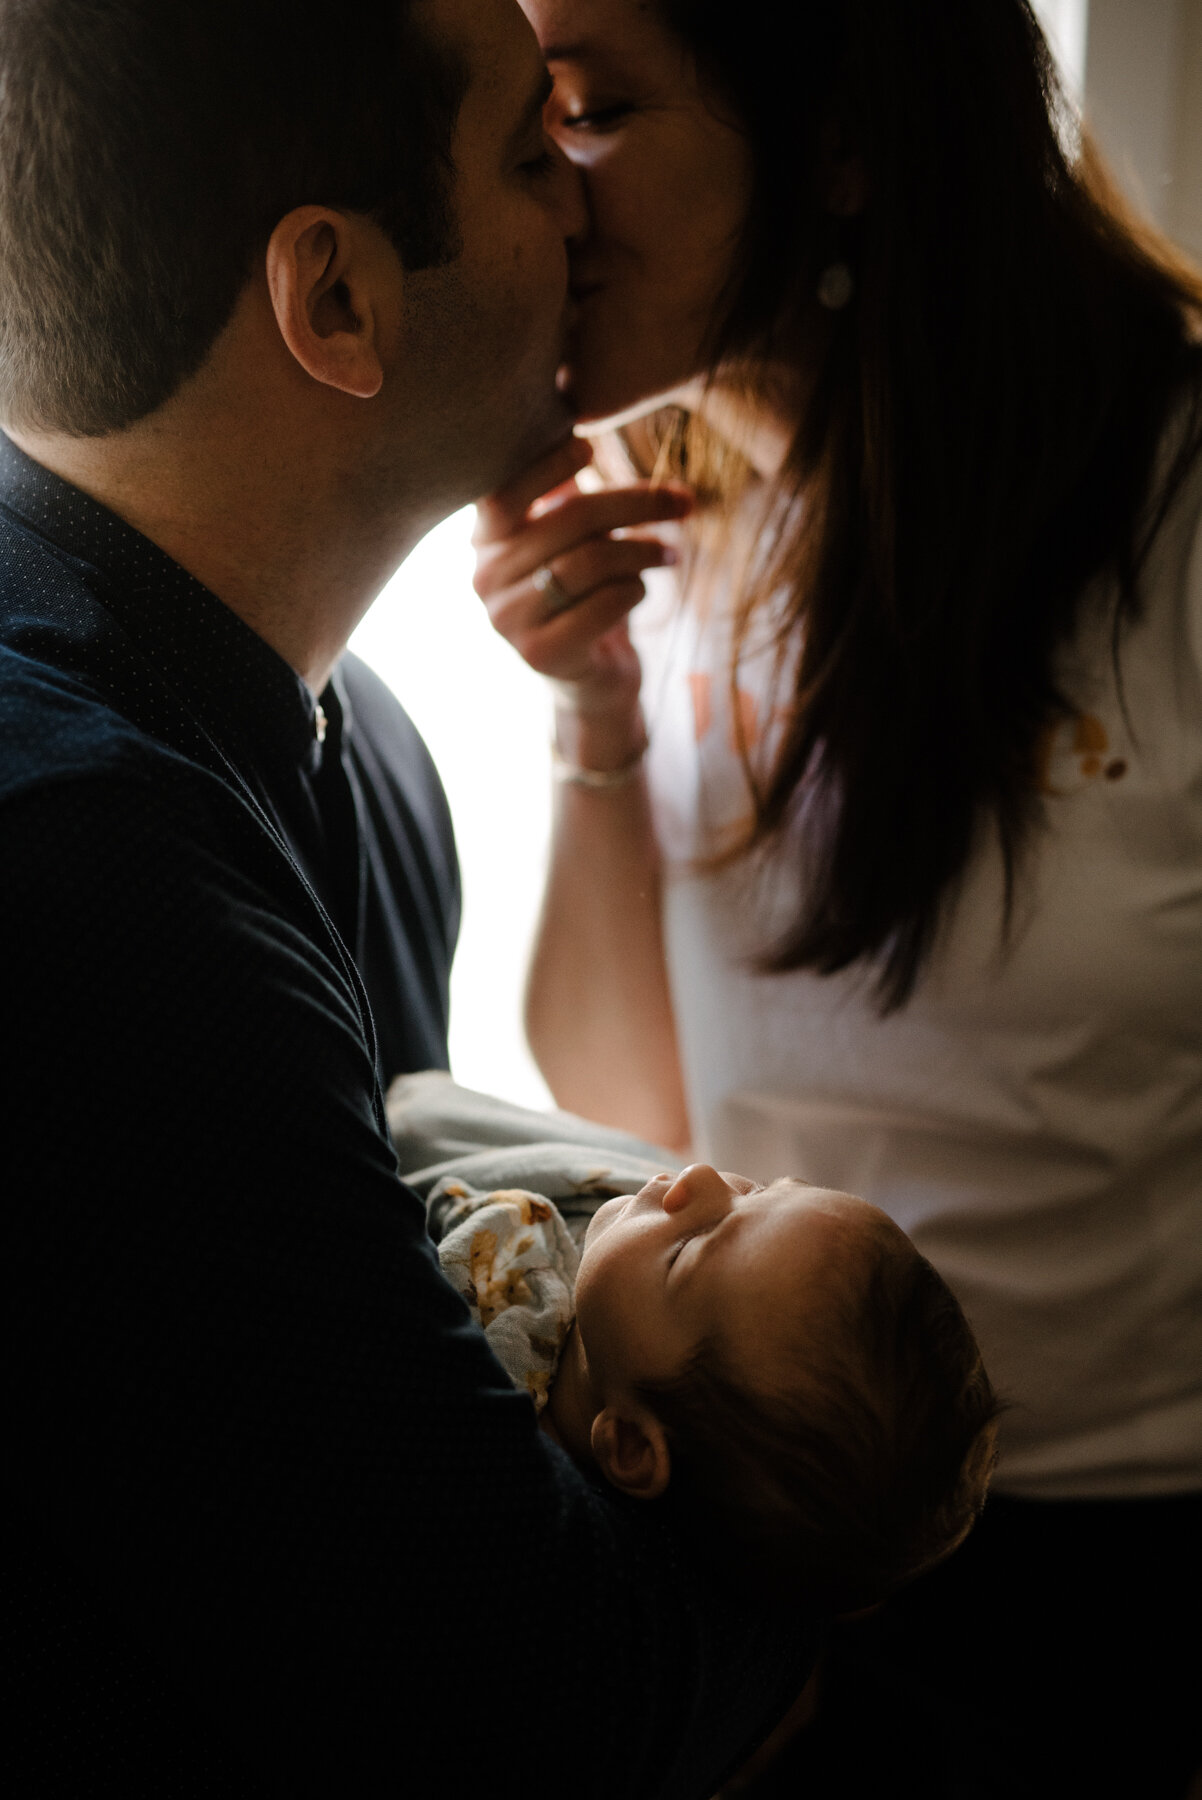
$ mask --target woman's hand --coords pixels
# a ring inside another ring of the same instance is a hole
[[[523,473],[511,486],[479,502],[474,540],[477,550],[476,590],[485,603],[492,623],[534,669],[558,683],[560,708],[570,715],[617,727],[637,715],[640,669],[627,629],[627,615],[644,593],[641,571],[676,561],[674,548],[636,530],[652,522],[682,519],[692,507],[691,495],[680,486],[644,483],[583,493],[575,478],[593,454],[585,440],[572,439]]]
[[[647,741],[639,699],[640,667],[627,630],[627,614],[643,595],[642,571],[675,560],[670,548],[637,528],[686,516],[692,499],[684,489],[643,483],[591,493],[581,492],[575,478],[593,454],[586,442],[572,439],[478,506],[476,587],[495,626],[532,667],[557,683],[556,736],[562,758],[582,771],[631,771],[631,778],[597,788],[571,781],[558,784],[546,896],[532,955],[525,1012],[529,1041],[558,1105],[671,1146],[686,1141],[688,1129],[662,942],[659,856],[646,781],[637,766]]]

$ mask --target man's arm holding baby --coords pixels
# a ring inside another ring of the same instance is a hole
[[[706,1593],[700,1573],[660,1520],[604,1495],[542,1433],[439,1272],[418,1203],[401,1187],[373,1111],[373,1075],[349,988],[273,894],[227,858],[220,834],[183,832],[171,787],[82,783],[14,804],[6,822],[12,1004],[25,1036],[12,1098],[11,1182],[10,1257],[21,1290],[16,1367],[38,1372],[16,1399],[20,1492],[106,1613],[130,1621],[202,1727],[236,1762],[246,1741],[269,1746],[277,1786],[337,1780],[344,1788],[403,1780],[454,1740],[470,1759],[501,1740],[486,1691],[463,1700],[456,1672],[461,1651],[489,1639],[514,1667],[538,1668],[548,1755],[572,1758],[575,1794],[649,1793],[699,1799],[799,1686],[808,1651],[783,1622]],[[538,1584],[516,1604],[505,1583],[516,1542],[537,1546]],[[60,1101],[64,1043],[79,1074],[68,1106]],[[82,925],[77,886],[86,868],[98,899]]]

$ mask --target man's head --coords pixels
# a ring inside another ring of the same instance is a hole
[[[1,377],[5,419],[17,425],[85,434],[117,431],[160,406],[203,361],[280,218],[297,205],[319,201],[377,219],[413,270],[446,260],[457,247],[451,199],[451,140],[467,76],[460,61],[419,29],[414,5],[388,0],[356,7],[353,28],[335,29],[328,11],[280,0],[110,0],[83,7],[75,0],[6,0],[2,11],[4,96],[0,119],[0,242],[4,243]]]
[[[578,223],[563,163],[546,160],[539,108],[546,84],[534,39],[512,0],[363,0],[346,19],[304,0],[35,0],[0,1],[0,416],[19,431],[79,438],[122,433],[187,391],[256,289],[273,312],[281,343],[258,360],[281,372],[280,406],[311,397],[316,407],[340,396],[351,436],[443,434],[426,460],[433,471],[469,499],[569,427],[554,388],[565,310],[564,234]],[[355,357],[363,339],[381,368],[375,388]],[[349,403],[366,400],[375,408],[365,428]]]
[[[698,1164],[599,1209],[590,1225],[577,1286],[577,1331],[595,1413],[591,1429],[592,1452],[606,1476],[630,1492],[652,1498],[668,1486],[730,1537],[732,1550],[839,1610],[868,1604],[946,1555],[967,1532],[983,1500],[992,1461],[996,1403],[969,1327],[949,1290],[890,1218],[861,1199],[785,1179],[767,1187]]]

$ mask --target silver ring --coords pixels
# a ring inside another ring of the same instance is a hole
[[[568,593],[549,565],[542,565],[533,574],[531,578],[536,589],[543,598],[548,615],[553,616],[573,606],[576,602],[573,596]]]

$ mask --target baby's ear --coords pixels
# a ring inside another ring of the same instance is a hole
[[[594,1419],[591,1430],[591,1448],[598,1467],[610,1483],[631,1497],[650,1500],[659,1497],[668,1485],[671,1459],[665,1431],[659,1421],[644,1407],[631,1405],[620,1409],[607,1405]]]

